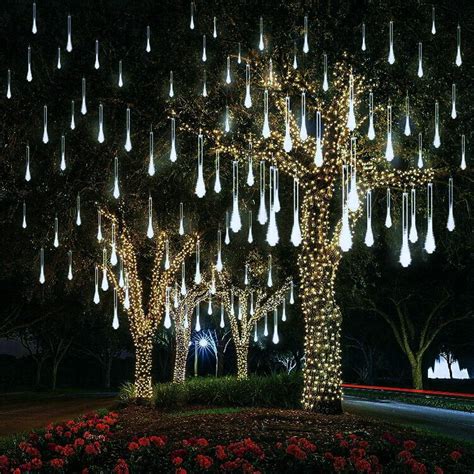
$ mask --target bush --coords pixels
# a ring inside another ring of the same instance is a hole
[[[240,380],[235,377],[222,377],[196,378],[190,379],[183,384],[163,383],[154,385],[152,402],[156,407],[165,408],[171,408],[186,405],[224,406],[253,407],[257,406],[264,407],[298,408],[300,404],[300,399],[302,388],[302,379],[301,374],[283,374],[268,376],[251,376],[247,379]],[[135,392],[132,388],[134,384],[127,384],[121,388],[120,398],[125,401],[133,401],[135,397]]]

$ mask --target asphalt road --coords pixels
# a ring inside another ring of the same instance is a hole
[[[345,412],[364,417],[369,417],[375,419],[382,419],[387,422],[414,427],[458,439],[474,441],[474,413],[470,413],[459,411],[422,406],[402,403],[392,400],[385,400],[381,399],[371,400],[348,396],[345,396],[343,404],[343,408]]]

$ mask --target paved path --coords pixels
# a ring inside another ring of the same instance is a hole
[[[5,400],[6,396],[0,404],[0,437],[29,431],[33,429],[41,428],[52,422],[65,421],[69,419],[76,418],[85,413],[99,409],[112,407],[116,402],[114,398],[105,394],[99,394],[87,396],[56,396],[52,395],[50,398],[15,400]]]
[[[349,396],[344,397],[343,407],[344,411],[360,416],[381,419],[389,423],[400,424],[422,429],[459,439],[474,441],[474,413],[470,413],[459,411],[422,406],[402,403],[392,400],[385,400],[381,399],[371,400]]]

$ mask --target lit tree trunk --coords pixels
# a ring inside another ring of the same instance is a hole
[[[416,356],[408,356],[411,365],[412,381],[413,387],[416,389],[423,390],[423,383],[422,362],[422,358],[421,354]]]
[[[249,337],[243,334],[243,337],[238,341],[234,339],[237,357],[237,379],[246,379],[248,376],[248,363],[249,341]]]
[[[148,399],[152,397],[152,365],[153,343],[153,339],[149,333],[141,336],[137,335],[134,339],[134,343],[136,350],[135,373],[135,378],[136,394],[137,398],[141,398]]]
[[[340,251],[336,243],[330,240],[328,234],[330,230],[328,221],[329,205],[318,196],[319,191],[315,186],[307,189],[302,208],[302,227],[303,239],[301,252],[298,259],[301,285],[300,298],[305,321],[305,353],[304,384],[302,404],[305,409],[328,413],[341,413],[341,325],[342,317],[339,309],[334,300],[334,282],[340,258]]]
[[[174,368],[173,373],[173,383],[184,383],[186,376],[186,371],[187,359],[189,348],[189,344],[191,332],[191,328],[184,328],[180,323],[175,326],[176,341],[175,356]]]

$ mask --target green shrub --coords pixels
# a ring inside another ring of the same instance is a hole
[[[176,384],[168,383],[155,385],[153,392],[153,402],[156,407],[169,408],[187,405],[217,406],[268,407],[296,408],[300,406],[300,399],[302,387],[302,379],[301,374],[261,376],[252,376],[247,379],[240,380],[235,377],[218,377],[196,378],[190,379],[183,384]]]
[[[136,392],[135,385],[131,382],[127,382],[123,384],[122,384],[119,390],[119,399],[122,401],[126,402],[130,402],[136,399]]]

